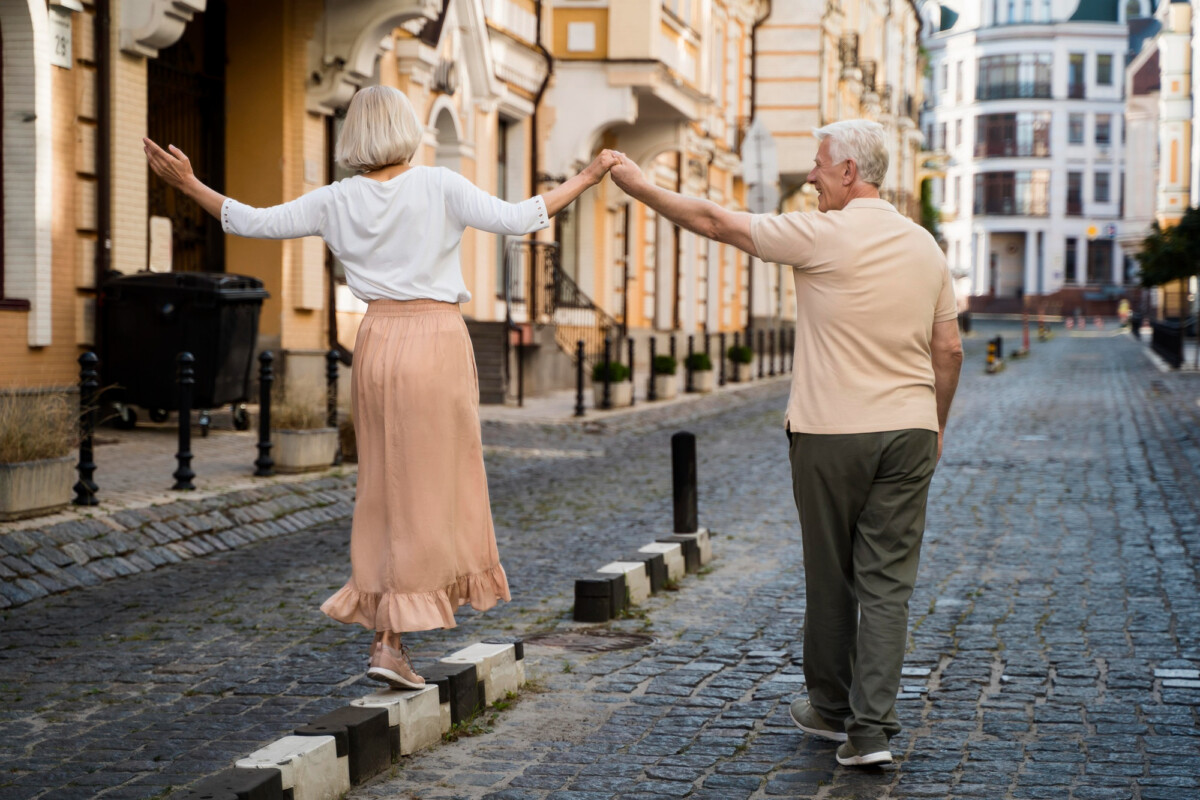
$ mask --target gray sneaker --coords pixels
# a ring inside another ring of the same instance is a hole
[[[846,766],[877,766],[893,763],[892,753],[886,748],[870,752],[860,752],[850,741],[846,741],[837,748],[836,758],[839,764]]]
[[[831,723],[820,716],[806,699],[798,699],[790,705],[790,715],[796,725],[805,732],[814,735],[836,742],[847,742],[847,736],[843,725]]]

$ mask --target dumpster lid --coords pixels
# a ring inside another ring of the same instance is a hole
[[[267,297],[262,280],[252,277],[226,273],[208,272],[143,272],[113,277],[105,282],[105,288],[136,289],[145,289],[149,290],[164,289],[191,291],[228,295],[246,296],[247,291],[253,296]]]

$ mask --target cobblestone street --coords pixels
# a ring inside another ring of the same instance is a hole
[[[940,467],[934,479],[920,577],[913,597],[895,767],[868,770],[837,767],[832,744],[804,735],[789,721],[787,705],[804,692],[799,635],[804,613],[801,556],[782,422],[786,384],[769,384],[689,420],[625,420],[597,432],[568,426],[485,425],[484,435],[497,536],[515,601],[485,615],[463,614],[459,628],[409,636],[418,666],[482,637],[570,630],[573,580],[671,531],[669,436],[681,428],[698,435],[701,523],[713,531],[714,562],[609,627],[654,637],[640,648],[594,654],[527,644],[528,688],[509,708],[485,714],[455,740],[406,758],[351,798],[594,800],[613,798],[1006,798],[1184,800],[1200,797],[1200,496],[1200,374],[1162,374],[1129,335],[1060,335],[997,375],[984,375],[984,331],[966,342],[967,357]],[[327,621],[316,608],[347,576],[348,523],[336,522],[14,608],[0,613],[0,798],[151,798],[216,771],[318,715],[375,689],[362,676],[370,633]]]

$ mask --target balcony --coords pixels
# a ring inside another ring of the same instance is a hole
[[[976,99],[980,101],[1006,99],[1036,98],[1045,99],[1050,99],[1052,95],[1050,82],[1012,82],[983,84],[977,85]]]
[[[1048,142],[1018,142],[1011,140],[1006,140],[1001,142],[982,142],[976,144],[974,154],[976,158],[1031,157],[1050,157]]]
[[[1073,83],[1068,85],[1068,98],[1073,99],[1084,99],[1086,95],[1085,84],[1081,83]]]

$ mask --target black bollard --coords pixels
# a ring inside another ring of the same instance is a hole
[[[719,356],[720,360],[719,379],[719,385],[723,387],[726,383],[726,336],[724,332],[720,332],[718,336]]]
[[[671,437],[674,511],[674,532],[678,534],[683,533],[696,533],[698,529],[696,451],[696,440],[694,434],[687,432],[678,432]]]
[[[694,346],[694,335],[689,334],[687,341],[687,358],[685,366],[685,391],[689,393],[694,392],[693,377],[693,367],[692,369]]]
[[[654,368],[654,364],[657,354],[656,337],[652,331],[650,337],[649,344],[650,375],[647,390],[647,400],[652,401],[657,400],[656,385]]]
[[[196,476],[190,466],[193,456],[190,450],[192,401],[194,384],[194,369],[195,359],[190,352],[183,352],[177,355],[179,395],[178,424],[179,424],[177,461],[179,465],[173,475],[175,483],[171,489],[180,491],[195,490],[192,480]]]
[[[711,334],[707,332],[704,335],[704,353],[711,358]]]
[[[733,335],[733,347],[736,349],[740,349],[740,332],[735,331]],[[739,381],[738,374],[738,368],[739,364],[735,363],[733,366],[733,373],[731,379],[735,383]]]
[[[760,329],[757,332],[758,369],[758,376],[760,379],[764,377],[764,360],[765,356],[764,347],[764,331]]]
[[[768,332],[769,368],[769,376],[774,376],[777,374],[776,369],[776,331],[772,330]]]
[[[997,335],[995,340],[996,342],[996,354],[998,359],[1003,359],[1003,339],[1001,335]]]
[[[576,356],[576,387],[577,391],[576,404],[574,416],[581,417],[585,416],[584,399],[584,350],[585,346],[583,340],[577,341]]]
[[[676,340],[674,332],[672,332],[669,338],[669,355],[673,358],[677,358],[677,353]]]
[[[271,351],[263,351],[259,357],[260,366],[259,385],[259,401],[260,405],[259,418],[260,426],[258,447],[259,455],[255,462],[255,476],[269,476],[274,475],[274,462],[271,456],[272,444],[270,434],[270,417],[271,389],[273,382],[273,355]]]
[[[603,385],[601,409],[611,409],[612,405],[611,400],[611,355],[612,343],[609,338],[605,338],[604,343],[604,362]]]
[[[635,346],[634,339],[631,337],[627,339],[628,363],[630,390],[630,406],[633,406],[635,402],[634,397],[635,393],[634,368]]]
[[[77,467],[79,479],[73,488],[76,494],[72,504],[84,506],[96,506],[99,502],[96,496],[98,487],[93,478],[96,469],[93,450],[93,437],[96,421],[95,395],[99,385],[97,367],[100,359],[90,350],[79,357],[78,362],[81,366],[80,382],[80,458]]]
[[[336,350],[332,349],[326,353],[327,370],[326,374],[327,384],[327,425],[337,431],[338,431],[338,387],[339,355]],[[338,441],[332,465],[337,466],[343,463],[340,432],[338,432]]]

